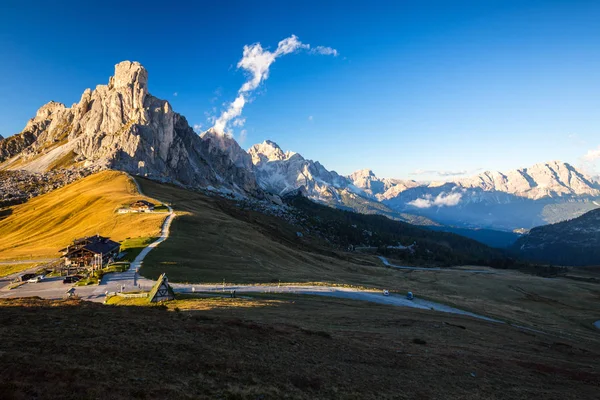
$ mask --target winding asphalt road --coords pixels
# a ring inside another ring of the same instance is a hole
[[[434,267],[430,268],[424,267],[400,266],[389,263],[389,262],[386,258],[382,256],[377,257],[387,266],[398,269],[410,270],[421,271],[428,271],[461,272],[476,273],[491,274],[495,274],[499,272],[490,270],[484,270],[462,269],[444,268]]]

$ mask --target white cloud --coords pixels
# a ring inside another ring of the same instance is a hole
[[[429,194],[423,197],[407,203],[418,208],[429,208],[433,206],[441,207],[444,206],[454,206],[458,205],[462,197],[462,193],[457,192],[447,193],[443,192],[434,198]]]
[[[598,148],[588,150],[587,153],[580,157],[578,167],[587,175],[598,181],[600,180],[600,176],[598,168],[600,163],[600,146],[596,147]]]
[[[174,92],[173,95],[173,96],[177,97],[178,96],[178,92]]]
[[[309,121],[313,121],[313,116],[311,115],[307,117],[309,118],[308,119]]]
[[[193,126],[193,130],[197,133],[198,133],[198,134],[202,132],[202,124],[194,124]]]
[[[247,136],[247,131],[246,129],[242,129],[238,138],[238,143],[239,141],[240,146],[244,146],[243,145],[246,140]]]
[[[332,55],[336,58],[339,54],[337,50],[330,47],[321,46],[317,46],[309,52],[312,54],[327,55]]]
[[[428,170],[418,169],[408,174],[417,176],[420,175],[436,175],[441,177],[445,177],[462,176],[469,174],[469,171],[465,170],[453,171],[441,170]],[[476,171],[480,170],[482,169],[478,169]]]
[[[219,133],[224,133],[229,122],[240,116],[244,106],[248,101],[248,97],[251,92],[258,88],[261,83],[268,78],[270,67],[277,58],[303,49],[315,54],[330,55],[337,56],[337,50],[328,47],[318,46],[311,50],[309,44],[302,43],[295,35],[291,36],[280,41],[275,51],[272,52],[263,48],[260,43],[244,46],[242,59],[237,63],[237,68],[242,69],[248,73],[248,79],[241,87],[236,98],[214,123],[214,129]]]
[[[598,148],[589,150],[588,151],[582,158],[586,161],[589,162],[593,162],[599,159],[600,159],[600,145]]]
[[[239,118],[234,119],[232,125],[235,127],[243,127],[246,121],[247,120],[243,117],[239,117]]]

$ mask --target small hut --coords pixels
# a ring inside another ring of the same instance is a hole
[[[165,273],[162,273],[158,280],[151,290],[148,296],[150,302],[158,302],[172,300],[175,298],[174,292],[168,283],[168,280]]]

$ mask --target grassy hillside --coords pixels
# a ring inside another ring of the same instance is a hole
[[[579,266],[600,265],[600,209],[594,209],[574,219],[534,228],[527,234],[522,236],[514,245],[512,250],[521,257],[536,261],[558,265]]]
[[[290,281],[295,282],[318,281],[364,281],[367,276],[373,274],[373,265],[382,263],[348,254],[336,252],[321,243],[312,241],[308,238],[298,238],[296,234],[297,228],[278,218],[254,211],[239,208],[235,202],[140,178],[136,178],[140,184],[144,193],[171,204],[179,216],[173,220],[170,237],[146,257],[141,274],[155,279],[163,272],[167,271],[170,281],[209,282],[257,282],[267,282]]]
[[[25,203],[4,210],[0,222],[0,260],[59,257],[58,250],[69,244],[72,239],[79,237],[98,233],[118,241],[131,237],[146,237],[157,236],[165,214],[116,214],[116,209],[122,205],[143,197],[138,194],[135,186],[124,173],[113,171],[105,171],[93,175],[54,191],[34,198]]]
[[[417,242],[416,253],[409,257],[410,253],[404,252],[400,253],[410,261],[442,263],[447,265],[462,264],[468,263],[473,264],[488,265],[494,260],[499,260],[505,258],[500,250],[493,249],[477,241],[452,233],[434,231],[415,226],[404,222],[391,220],[381,215],[368,215],[336,209],[318,204],[301,195],[296,195],[285,198],[286,202],[302,212],[303,227],[308,231],[317,233],[331,243],[345,250],[349,245],[360,246],[373,246],[380,247],[393,246],[400,242],[404,246]]]
[[[7,399],[45,398],[176,399],[218,398],[223,399],[497,399],[597,399],[600,379],[600,348],[598,342],[564,339],[464,317],[419,310],[343,300],[279,295],[246,299],[182,299],[163,306],[115,306],[73,301],[48,301],[35,299],[1,300],[0,351],[3,361],[0,371],[0,394]]]
[[[476,240],[491,247],[504,249],[513,245],[521,235],[515,232],[503,231],[488,229],[477,229],[461,228],[446,226],[431,226],[427,228],[436,231],[450,232]]]

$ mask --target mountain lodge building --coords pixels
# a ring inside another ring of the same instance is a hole
[[[145,200],[138,200],[130,205],[130,210],[138,212],[149,212],[154,210],[155,206],[156,205],[152,203]]]
[[[79,268],[95,267],[99,268],[103,265],[107,264],[116,258],[120,250],[120,244],[105,237],[98,235],[73,240],[72,244],[61,250],[62,254],[62,258],[65,266]]]

